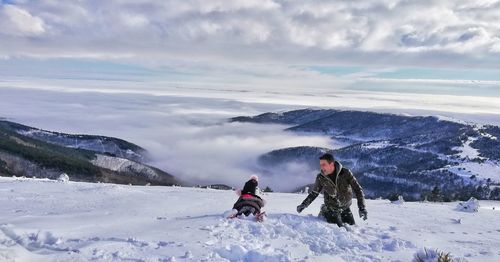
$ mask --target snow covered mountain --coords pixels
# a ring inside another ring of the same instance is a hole
[[[139,146],[120,139],[108,137],[83,135],[72,135],[53,132],[38,129],[7,121],[0,121],[0,176],[22,176],[57,179],[63,173],[67,174],[72,181],[107,182],[125,184],[148,184],[167,185],[180,184],[173,176],[161,170],[142,163],[147,159],[147,152]]]
[[[481,126],[473,124],[446,120],[430,116],[425,117],[375,113],[373,112],[304,109],[280,113],[268,113],[252,117],[236,117],[230,121],[261,123],[274,123],[290,125],[287,129],[292,132],[323,134],[330,136],[334,145],[344,145],[337,148],[319,148],[306,145],[290,148],[278,149],[260,156],[258,171],[268,175],[280,176],[284,166],[292,162],[308,164],[310,170],[317,170],[317,157],[326,152],[331,152],[343,163],[354,171],[370,197],[388,197],[402,195],[410,199],[420,200],[428,196],[433,189],[437,188],[440,192],[440,197],[446,200],[459,199],[466,199],[472,196],[483,199],[500,199],[500,131],[498,126]]]
[[[500,260],[500,238],[499,201],[480,201],[479,211],[471,213],[457,210],[458,203],[433,203],[411,202],[394,204],[386,200],[368,200],[366,204],[369,213],[367,222],[356,218],[357,224],[348,230],[327,223],[316,217],[323,199],[319,198],[301,214],[296,213],[295,208],[306,196],[301,194],[277,193],[265,194],[267,218],[262,224],[244,219],[227,220],[223,214],[231,208],[237,197],[233,191],[194,188],[134,186],[110,184],[64,182],[42,179],[0,178],[0,261],[216,261],[411,261],[417,253],[424,253],[424,247],[431,253],[435,249],[450,254],[455,261],[472,261],[491,262]]]
[[[2,126],[7,126],[12,130],[24,136],[62,146],[72,148],[83,149],[97,152],[110,154],[118,157],[127,159],[138,162],[147,161],[147,151],[137,145],[133,144],[121,139],[102,136],[65,134],[63,133],[49,131],[31,127],[7,121],[2,121]]]

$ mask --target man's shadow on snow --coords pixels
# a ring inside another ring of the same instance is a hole
[[[224,218],[224,215],[219,213],[220,214],[211,214],[196,216],[190,216],[176,217],[173,219],[178,220],[193,220],[197,219],[214,218]]]
[[[266,219],[277,220],[287,219],[297,221],[318,221],[325,222],[325,219],[316,215],[309,214],[307,215],[301,215],[290,213],[266,213]],[[228,218],[223,215],[225,214],[216,213],[218,214],[211,214],[196,216],[188,216],[176,217],[173,219],[178,220],[194,220],[198,219],[215,218],[226,219]],[[164,218],[157,218],[158,220],[162,220]],[[249,218],[247,217],[242,217],[245,218]]]
[[[267,218],[270,219],[282,219],[286,218],[294,220],[314,221],[325,221],[325,219],[316,215],[310,214],[306,215],[302,215],[291,213],[269,213],[271,214],[267,214]]]

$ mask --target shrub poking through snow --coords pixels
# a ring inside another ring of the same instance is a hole
[[[450,253],[446,253],[442,251],[440,251],[436,249],[435,250],[424,248],[424,249],[416,253],[414,257],[413,262],[452,262],[453,260]]]

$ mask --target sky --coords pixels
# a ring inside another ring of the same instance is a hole
[[[270,0],[196,1],[113,0],[109,1],[53,1],[3,0],[0,7],[0,69],[4,78],[19,77],[23,79],[41,78],[74,80],[84,78],[103,80],[114,79],[151,82],[158,88],[168,88],[175,84],[223,86],[229,90],[247,88],[270,91],[277,89],[295,90],[311,90],[316,93],[334,90],[345,90],[469,96],[500,97],[500,28],[497,22],[500,18],[500,0],[474,1],[436,0],[412,1],[389,0],[337,1],[274,1]],[[147,90],[139,85],[135,89]]]
[[[500,1],[426,0],[419,1],[381,0],[342,1],[202,0],[111,0],[107,1],[1,0],[0,8],[0,117],[38,127],[61,132],[109,135],[129,140],[153,152],[155,165],[180,177],[199,182],[225,182],[233,184],[251,174],[253,164],[260,154],[287,146],[332,146],[330,140],[320,136],[302,136],[285,132],[281,126],[236,125],[225,122],[229,117],[309,107],[365,110],[415,115],[437,115],[484,124],[500,124]],[[309,172],[300,166],[290,166],[301,174],[293,186],[310,181]],[[200,159],[206,173],[192,163],[193,158]]]

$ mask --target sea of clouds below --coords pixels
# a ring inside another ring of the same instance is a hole
[[[317,134],[307,135],[282,131],[287,127],[280,125],[264,125],[245,123],[231,123],[226,120],[236,116],[291,110],[315,105],[322,108],[333,107],[385,112],[416,115],[438,115],[459,120],[500,125],[500,116],[495,114],[468,114],[442,111],[428,110],[416,108],[405,109],[402,102],[393,97],[394,106],[365,108],[363,102],[373,103],[369,96],[349,97],[350,101],[357,102],[350,107],[341,101],[348,95],[326,97],[316,96],[302,97],[288,94],[249,93],[211,90],[199,90],[195,93],[181,93],[178,89],[176,92],[155,94],[112,92],[105,92],[94,90],[45,90],[25,88],[11,88],[1,87],[0,117],[16,122],[44,129],[68,133],[96,134],[117,137],[137,144],[147,149],[152,157],[151,164],[164,170],[191,184],[224,183],[233,186],[239,186],[255,170],[257,158],[262,154],[277,149],[295,146],[306,146],[335,147],[337,143],[328,137]],[[314,172],[300,163],[293,163],[281,170],[275,170],[278,174],[261,178],[261,186],[270,186],[276,190],[292,190],[297,187],[311,182]],[[284,185],[281,181],[285,175],[295,178]]]

